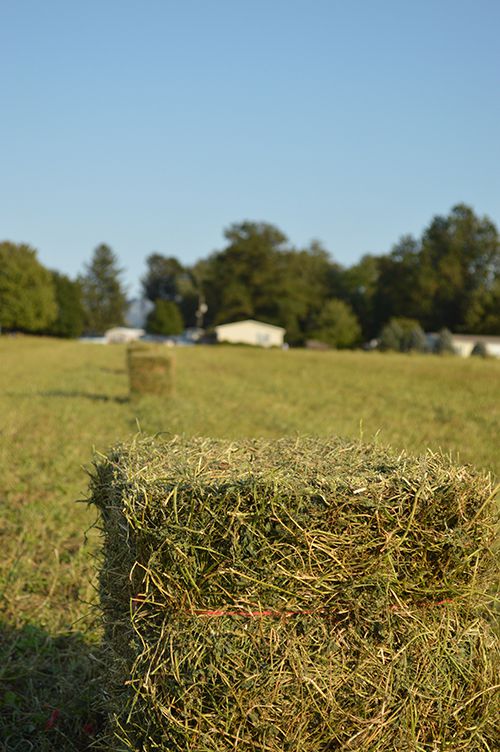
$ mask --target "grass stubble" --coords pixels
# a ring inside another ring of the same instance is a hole
[[[0,750],[72,751],[89,749],[102,722],[95,705],[99,683],[98,647],[102,634],[94,614],[97,587],[94,557],[99,549],[99,537],[92,526],[96,515],[83,504],[74,503],[86,495],[87,477],[81,465],[89,465],[94,449],[102,451],[137,432],[138,422],[143,432],[210,436],[234,439],[255,436],[275,437],[300,433],[359,438],[360,426],[369,440],[379,431],[379,441],[417,453],[429,448],[453,452],[454,458],[500,474],[498,450],[500,364],[496,362],[352,353],[269,352],[213,348],[176,349],[176,394],[167,402],[153,396],[130,403],[125,349],[29,337],[0,337],[0,714]]]

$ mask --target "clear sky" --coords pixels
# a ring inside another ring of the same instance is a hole
[[[118,254],[132,293],[136,292],[146,256],[154,250],[189,264],[224,245],[222,228],[245,219],[275,223],[297,247],[318,237],[336,260],[348,266],[365,253],[386,253],[403,233],[419,234],[435,214],[445,214],[457,202],[465,202],[500,225],[500,0],[157,0],[0,0],[0,238],[33,244],[44,264],[75,276],[100,242],[107,242]]]

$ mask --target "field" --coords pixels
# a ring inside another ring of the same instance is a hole
[[[0,750],[87,750],[101,721],[93,707],[98,671],[99,632],[94,622],[96,529],[89,530],[95,515],[81,500],[86,496],[87,477],[84,468],[90,464],[93,450],[101,451],[139,431],[235,438],[246,436],[274,437],[290,434],[358,436],[418,453],[428,448],[452,453],[461,460],[500,474],[498,439],[500,432],[500,361],[359,353],[310,353],[303,351],[255,351],[249,348],[189,348],[176,350],[176,393],[169,401],[150,396],[137,403],[129,402],[124,349],[42,339],[1,337],[0,342],[0,538]]]

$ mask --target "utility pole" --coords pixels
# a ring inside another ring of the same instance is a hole
[[[208,307],[201,294],[199,298],[198,308],[196,312],[196,325],[198,329],[203,329],[203,320],[204,316],[208,310]]]

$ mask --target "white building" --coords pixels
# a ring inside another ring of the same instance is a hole
[[[264,347],[283,347],[284,337],[286,331],[284,328],[263,322],[252,320],[246,320],[227,324],[223,324],[215,327],[218,342],[226,342],[236,344],[246,344]]]
[[[145,334],[144,329],[124,327],[115,327],[105,332],[105,339],[108,344],[122,344],[134,341],[138,339]]]
[[[453,345],[458,355],[465,357],[470,356],[475,345],[478,343],[483,343],[489,356],[500,358],[500,336],[484,335],[452,334],[452,339]]]

